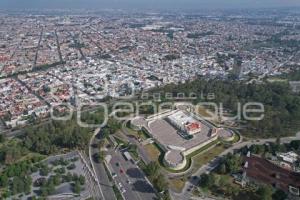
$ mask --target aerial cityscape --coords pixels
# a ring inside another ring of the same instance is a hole
[[[68,7],[68,1],[59,8],[60,3],[56,0],[51,3],[44,0],[29,0],[28,5],[18,1],[3,1],[0,10],[0,200],[63,200],[67,199],[84,200],[197,200],[239,199],[260,200],[300,200],[300,3],[292,0],[287,1],[284,7],[281,1],[273,0],[274,7],[266,6],[271,0],[263,0],[252,5],[246,0],[244,7],[239,6],[240,0],[231,1],[230,8],[220,0],[199,4],[192,0],[185,5],[179,0],[174,0],[174,5],[167,9],[170,0],[165,0],[152,6],[128,0],[118,3],[103,3],[107,8],[97,8],[103,2],[86,1],[86,7],[78,0]]]

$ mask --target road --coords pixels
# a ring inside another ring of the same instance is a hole
[[[137,166],[134,162],[126,160],[123,156],[121,151],[117,150],[115,151],[113,150],[109,153],[113,156],[112,157],[110,161],[110,168],[111,168],[113,172],[115,172],[117,176],[114,179],[116,183],[116,185],[118,185],[125,189],[127,191],[124,191],[123,196],[126,200],[152,200],[157,199],[155,192],[153,188],[150,184],[146,178],[145,174]]]
[[[96,163],[94,159],[93,160],[93,156],[95,153],[99,153],[100,149],[98,148],[93,148],[94,144],[98,144],[100,140],[95,136],[100,133],[100,128],[99,128],[95,130],[93,135],[90,141],[89,148],[89,158],[92,165],[92,168],[98,180],[98,187],[99,189],[103,200],[114,200],[116,199],[114,193],[113,188],[112,190],[112,185],[109,179],[106,171],[104,167],[103,163]]]
[[[173,199],[183,200],[187,200],[192,198],[192,191],[193,187],[197,185],[200,180],[200,176],[205,173],[208,173],[215,169],[219,164],[222,159],[222,157],[228,154],[229,153],[234,153],[236,149],[237,150],[242,148],[242,147],[254,145],[255,144],[260,145],[271,142],[276,142],[277,138],[271,138],[267,139],[259,139],[248,141],[243,142],[241,141],[235,144],[231,147],[222,152],[222,153],[205,165],[198,169],[195,173],[190,176],[191,177],[186,183],[181,193],[178,193],[171,191],[171,195]],[[137,141],[133,138],[129,138],[129,141],[137,145],[139,152],[140,155],[142,159],[147,161],[148,158],[146,152],[145,154],[143,153],[144,149],[138,141]],[[294,140],[300,140],[300,132],[298,133],[297,133],[295,137],[285,137],[280,139],[281,143],[288,143]],[[126,135],[130,135],[130,133],[126,130],[125,125],[126,127],[126,122],[124,122],[122,126],[123,126],[122,130]]]
[[[127,140],[131,143],[136,145],[138,149],[138,152],[143,161],[147,164],[148,164],[152,161],[149,158],[149,157],[142,144],[134,138],[130,137],[127,136],[132,135],[132,134],[127,131],[126,125],[128,121],[126,121],[122,123],[122,134],[123,132],[126,136]]]
[[[256,144],[256,145],[260,145],[271,142],[276,142],[277,138],[271,138],[267,139],[260,139],[242,142],[240,142],[231,147],[227,149],[214,159],[205,165],[204,165],[200,168],[191,176],[192,178],[187,181],[181,193],[170,192],[173,199],[180,200],[187,200],[191,199],[192,195],[192,188],[197,185],[200,180],[200,178],[199,178],[202,174],[211,172],[213,170],[219,165],[221,160],[223,156],[227,155],[229,153],[234,153],[234,151],[243,148],[241,147],[250,146]],[[288,143],[294,140],[300,140],[300,132],[298,133],[297,133],[295,137],[285,137],[280,139],[281,143]]]
[[[34,61],[33,66],[33,68],[35,68],[37,63],[38,55],[39,49],[40,51],[41,42],[43,37],[44,31],[43,26],[42,28],[39,39],[37,48]]]
[[[14,80],[21,84],[23,86],[32,94],[36,97],[42,102],[49,107],[51,107],[51,104],[48,102],[41,96],[36,92],[31,89],[33,88],[31,88],[24,82],[16,76],[15,78],[14,76]]]
[[[55,35],[57,47],[58,54],[59,56],[60,62],[63,62],[63,60],[60,46],[59,39],[57,32],[57,29],[55,29]]]

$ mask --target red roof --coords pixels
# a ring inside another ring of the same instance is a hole
[[[193,131],[201,128],[201,125],[198,123],[189,123],[191,124],[187,124],[186,127],[188,131]]]
[[[290,185],[291,186],[299,188],[300,188],[300,173],[296,173],[286,169],[280,167],[272,163],[265,159],[255,156],[251,156],[250,158],[246,156],[245,161],[249,162],[248,163],[248,167],[245,170],[248,177],[250,177],[267,184],[270,184],[285,191],[288,191]]]

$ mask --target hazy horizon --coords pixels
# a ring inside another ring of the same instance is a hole
[[[133,9],[223,9],[221,8],[227,9],[232,8],[236,9],[243,8],[265,8],[288,7],[293,7],[300,6],[300,0],[50,0],[52,1],[46,0],[0,0],[0,8],[5,9],[56,9],[61,8],[65,9],[68,8],[73,9],[71,8],[77,9],[81,8],[86,9]]]

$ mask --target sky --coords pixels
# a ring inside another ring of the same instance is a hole
[[[258,8],[291,7],[300,6],[300,0],[0,0],[0,9],[27,9],[48,8],[52,9],[53,8],[84,8],[91,9],[89,8],[100,9],[107,9],[111,8],[130,9],[219,9],[226,8],[224,9],[233,8]]]

